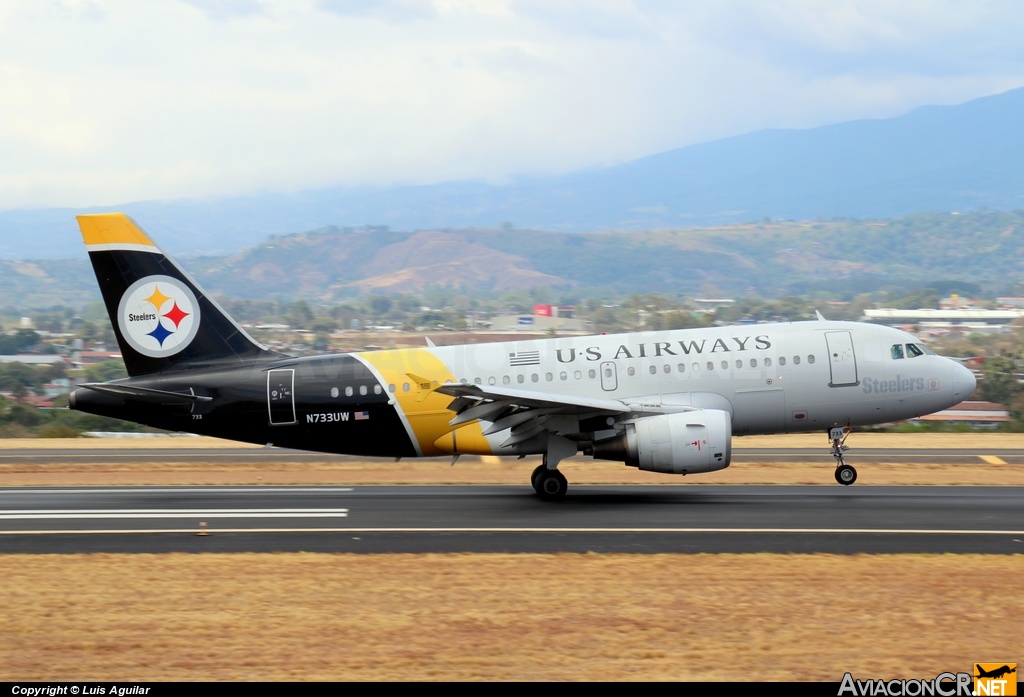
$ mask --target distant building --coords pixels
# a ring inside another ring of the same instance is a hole
[[[32,354],[28,355],[21,354],[17,355],[0,355],[0,363],[21,363],[29,365],[54,365],[67,364],[66,359],[60,355],[52,354]]]
[[[910,423],[954,423],[965,424],[978,428],[995,428],[1002,424],[1010,421],[1010,415],[1005,406],[997,403],[982,401],[964,401],[948,409],[911,420]]]
[[[552,331],[578,333],[589,333],[593,331],[593,323],[589,320],[575,319],[570,317],[552,316],[542,316],[526,314],[495,317],[490,320],[490,330],[496,332],[513,332],[517,331],[532,332],[543,332]]]
[[[735,299],[727,298],[693,298],[691,301],[701,312],[710,312],[722,307],[736,304],[735,303]]]
[[[1011,323],[1024,317],[1024,309],[987,310],[983,309],[919,309],[913,310],[888,308],[864,309],[863,320],[890,326],[915,325],[923,331],[942,333],[954,331],[968,333],[1002,333],[1007,332]]]
[[[120,351],[76,351],[72,357],[73,362],[79,367],[101,363],[111,360],[121,360],[122,358]]]

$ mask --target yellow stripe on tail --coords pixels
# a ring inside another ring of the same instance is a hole
[[[141,230],[130,217],[122,213],[84,214],[76,216],[85,243],[88,247],[123,248],[151,248],[156,250],[156,246]]]

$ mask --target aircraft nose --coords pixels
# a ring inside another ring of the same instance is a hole
[[[953,396],[961,401],[965,400],[972,394],[976,387],[976,379],[972,372],[965,366],[959,363],[954,363],[953,368]]]

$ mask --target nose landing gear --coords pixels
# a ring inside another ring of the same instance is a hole
[[[844,454],[850,447],[845,444],[845,440],[850,432],[841,427],[830,428],[829,435],[832,445],[831,453],[836,461],[835,479],[840,485],[848,486],[854,483],[857,478],[857,473],[854,467],[845,463]]]

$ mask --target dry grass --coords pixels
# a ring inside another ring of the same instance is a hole
[[[447,461],[433,460],[419,461],[357,460],[299,464],[283,462],[251,465],[210,463],[122,462],[107,464],[0,464],[0,486],[256,485],[366,485],[503,484],[528,486],[531,471],[538,464],[536,460],[506,460],[464,457],[452,468]],[[816,463],[736,463],[724,471],[683,477],[639,471],[619,464],[579,458],[567,461],[560,467],[572,484],[695,486],[734,484],[835,486],[832,459],[826,454]],[[1024,486],[1024,466],[986,463],[951,465],[896,463],[859,460],[852,457],[848,460],[858,468],[858,485],[985,485]]]
[[[0,557],[5,621],[0,626],[0,680],[814,680],[838,681],[846,670],[858,677],[932,677],[942,671],[969,670],[974,661],[1018,661],[1024,654],[1024,637],[1014,619],[1024,614],[1023,556],[521,555],[105,555]]]

